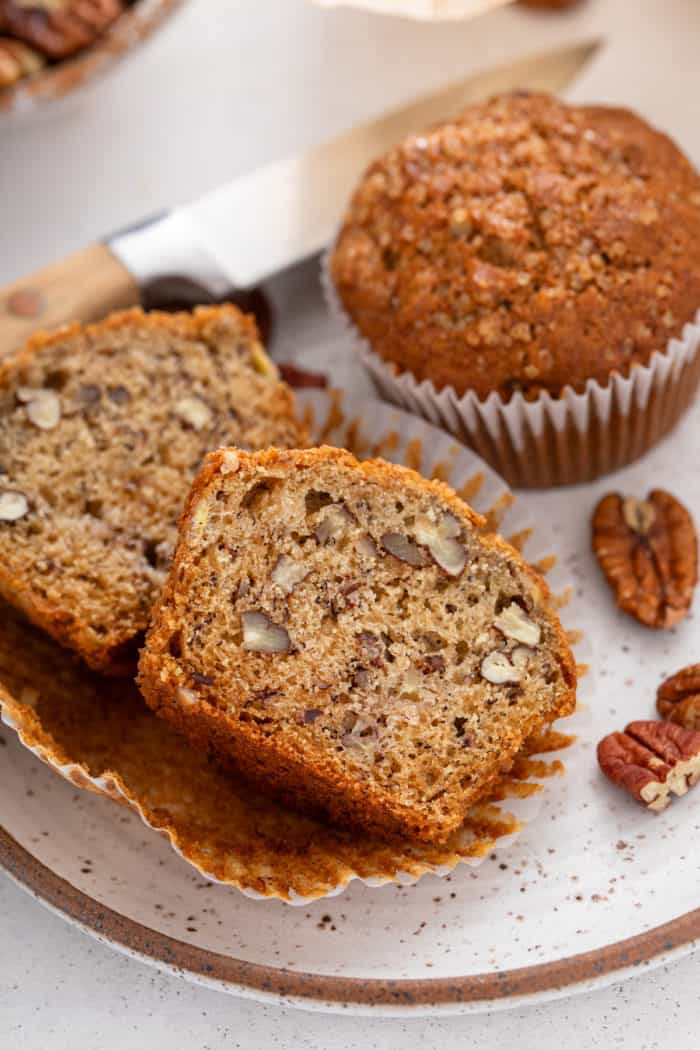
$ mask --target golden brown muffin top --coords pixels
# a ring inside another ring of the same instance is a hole
[[[506,397],[520,389],[529,397],[545,389],[557,395],[567,383],[580,390],[591,377],[605,384],[611,372],[627,373],[633,365],[647,363],[654,351],[663,349],[700,307],[700,176],[671,140],[626,109],[570,106],[547,95],[513,94],[471,107],[455,120],[412,136],[370,166],[353,196],[331,259],[331,273],[345,309],[379,355],[422,380],[430,378],[438,389],[452,384],[460,394],[471,388],[482,398],[495,390]]]

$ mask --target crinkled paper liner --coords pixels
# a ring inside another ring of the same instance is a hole
[[[514,488],[543,488],[591,481],[635,461],[657,443],[675,426],[692,402],[700,380],[700,309],[692,322],[686,324],[679,339],[671,339],[664,352],[655,352],[647,366],[635,366],[627,377],[613,373],[607,386],[590,379],[581,393],[567,386],[558,398],[545,391],[531,402],[517,391],[506,404],[496,391],[482,400],[472,391],[460,396],[452,386],[438,391],[430,380],[419,381],[379,356],[357,329],[344,310],[331,279],[327,252],[322,263],[322,282],[328,306],[348,336],[348,352],[358,352],[383,398],[438,425],[469,445]]]
[[[444,876],[460,863],[479,864],[494,848],[512,843],[525,823],[533,820],[542,804],[544,784],[563,772],[562,752],[570,775],[580,749],[569,746],[587,723],[585,702],[573,716],[529,742],[492,798],[472,807],[464,824],[445,845],[390,844],[326,826],[285,809],[247,787],[195,749],[147,708],[132,682],[101,678],[6,606],[0,607],[0,715],[30,750],[73,784],[131,806],[148,826],[165,834],[176,851],[208,879],[235,886],[252,898],[277,898],[296,904],[339,893],[355,878],[373,886],[392,881],[412,882],[429,872]],[[340,395],[313,392],[299,397],[319,441],[347,446],[361,456],[379,455],[449,481],[476,509],[486,514],[490,529],[499,527],[547,577],[561,607],[566,605],[569,594],[550,541],[538,526],[535,538],[528,515],[505,486],[474,454],[421,420],[375,401],[345,408]],[[566,608],[565,618],[572,642],[580,638]],[[577,646],[579,663],[585,657]]]

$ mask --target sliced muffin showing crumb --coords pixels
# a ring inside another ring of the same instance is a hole
[[[0,595],[67,647],[75,648],[94,669],[108,673],[132,673],[152,605],[163,581],[177,535],[177,521],[191,483],[207,451],[224,443],[255,449],[271,446],[292,447],[306,444],[306,430],[295,418],[293,393],[280,379],[259,343],[254,321],[227,305],[174,315],[128,311],[86,327],[75,325],[33,339],[28,346],[0,368]]]
[[[443,483],[427,481],[411,470],[377,461],[360,463],[344,450],[322,449],[249,453],[223,449],[210,455],[196,481],[182,519],[177,550],[141,654],[139,682],[148,704],[198,744],[230,759],[241,772],[294,807],[378,833],[439,841],[460,825],[469,805],[490,791],[528,736],[575,706],[575,664],[543,580],[500,538],[482,535],[483,521]]]

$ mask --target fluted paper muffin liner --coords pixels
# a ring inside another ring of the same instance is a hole
[[[193,747],[147,708],[133,683],[98,676],[7,607],[0,608],[0,714],[30,750],[74,785],[105,796],[135,809],[146,825],[166,835],[175,850],[208,879],[236,887],[250,897],[300,904],[341,892],[354,879],[374,887],[391,881],[412,882],[426,874],[446,875],[460,864],[477,865],[495,849],[506,848],[536,817],[546,797],[560,799],[580,757],[580,747],[570,746],[576,737],[585,736],[588,719],[584,700],[588,679],[583,676],[579,710],[525,745],[512,770],[492,796],[471,808],[462,827],[443,845],[382,842],[359,833],[330,827],[285,809],[244,784]],[[379,454],[450,482],[536,565],[547,577],[573,641],[579,637],[567,603],[570,589],[557,561],[554,539],[531,521],[521,500],[516,501],[504,483],[470,451],[420,419],[378,402],[344,405],[339,394],[312,393],[299,397],[318,441],[343,445],[363,457]],[[586,659],[579,645],[575,646],[579,664]]]
[[[671,339],[664,351],[655,351],[648,364],[635,366],[627,377],[613,373],[605,386],[591,378],[582,392],[567,386],[557,398],[545,391],[531,401],[518,391],[506,402],[497,391],[482,400],[472,391],[460,396],[452,386],[437,390],[430,380],[418,381],[413,375],[384,360],[363,337],[345,311],[331,279],[327,254],[322,264],[322,282],[329,307],[348,337],[348,351],[359,355],[383,398],[440,426],[471,447],[513,487],[543,488],[591,481],[635,461],[671,431],[692,402],[700,381],[700,310],[678,338]]]

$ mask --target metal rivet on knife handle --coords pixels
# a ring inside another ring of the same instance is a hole
[[[18,318],[33,320],[39,318],[45,309],[45,298],[40,291],[28,286],[16,290],[7,298],[5,303],[8,313]]]

